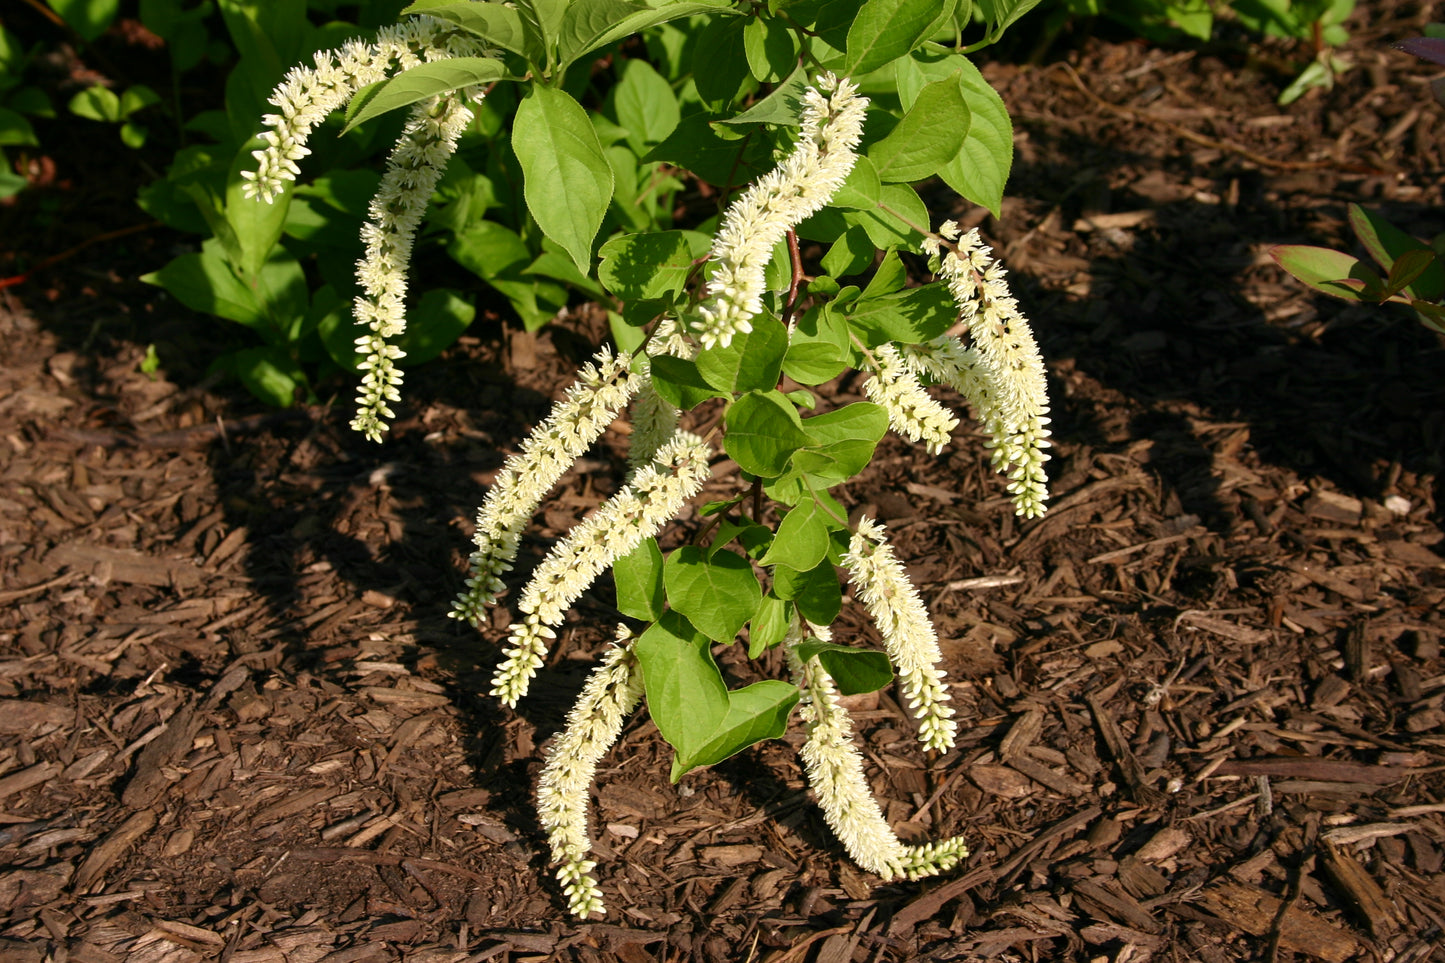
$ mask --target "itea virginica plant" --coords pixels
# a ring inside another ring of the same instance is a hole
[[[431,14],[294,70],[277,92],[250,189],[268,200],[298,175],[307,135],[325,113],[346,104],[353,123],[400,106],[411,109],[363,230],[355,311],[365,363],[354,428],[380,441],[399,395],[407,268],[432,193],[487,83],[515,82],[523,87],[512,138],[535,228],[568,255],[610,301],[616,345],[602,347],[497,474],[478,512],[468,576],[451,615],[480,628],[504,592],[527,527],[549,493],[615,421],[627,419],[628,473],[620,489],[558,540],[520,588],[490,693],[511,707],[524,697],[577,602],[610,570],[622,623],[549,749],[537,786],[537,805],[569,910],[581,918],[604,910],[588,829],[590,789],[599,763],[642,701],[673,752],[672,780],[784,733],[795,710],[806,732],[801,761],[826,821],[855,862],[886,880],[944,873],[969,855],[962,836],[909,846],[892,831],[871,791],[843,698],[896,684],[925,750],[953,748],[958,728],[935,627],[880,521],[851,516],[833,492],[866,469],[887,430],[940,454],[961,424],[929,388],[944,384],[971,407],[1017,514],[1032,519],[1046,512],[1049,408],[1042,360],[1026,319],[980,234],[946,219],[936,231],[910,183],[936,174],[995,207],[1009,158],[1007,113],[958,50],[962,18],[953,4],[858,0],[852,27],[824,29],[805,2],[786,8],[795,19],[770,21],[782,37],[748,50],[742,86],[719,93],[715,77],[696,76],[695,96],[706,111],[750,103],[669,150],[669,136],[648,154],[749,173],[751,180],[702,231],[617,232],[592,256],[622,161],[593,152],[610,120],[593,121],[561,85],[568,64],[644,28],[687,17],[687,29],[728,33],[731,8],[715,2],[474,3],[427,0],[407,12]],[[790,676],[728,689],[712,650],[745,642],[750,659],[780,648]],[[846,587],[875,625],[882,649],[833,639]],[[876,77],[891,64],[890,106],[873,107],[847,73]],[[900,249],[921,253],[936,280],[911,284]],[[536,186],[545,174],[573,205],[563,218]],[[866,400],[840,403],[836,383],[853,371]],[[812,277],[799,238],[831,244]],[[689,511],[707,483],[732,485],[729,495]],[[880,138],[864,130],[877,111],[902,113]],[[758,81],[775,84],[771,95],[749,99]],[[751,130],[746,137],[716,132],[731,123]],[[928,39],[954,30],[953,48]],[[905,6],[914,18],[904,31],[896,14]]]

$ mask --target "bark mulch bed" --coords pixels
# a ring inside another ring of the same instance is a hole
[[[484,695],[506,614],[482,637],[445,617],[468,545],[469,518],[497,467],[564,384],[600,328],[584,310],[533,337],[490,320],[412,381],[408,409],[388,443],[369,447],[347,432],[345,406],[268,413],[198,376],[211,326],[133,280],[187,240],[156,235],[98,246],[4,293],[0,331],[0,959],[19,961],[573,961],[1232,960],[1445,960],[1445,696],[1441,342],[1403,314],[1347,307],[1305,294],[1264,256],[1272,242],[1345,242],[1344,203],[1369,202],[1422,236],[1439,230],[1442,110],[1428,99],[1429,71],[1384,42],[1421,31],[1429,6],[1375,4],[1357,29],[1340,86],[1278,109],[1273,98],[1289,76],[1228,49],[1193,53],[1093,40],[1048,66],[987,68],[1018,120],[1017,169],[1003,219],[958,210],[996,243],[1045,345],[1057,413],[1052,512],[1038,523],[1013,520],[970,425],[955,450],[934,458],[894,441],[847,497],[888,523],[941,631],[964,736],[942,759],[920,754],[890,690],[854,707],[877,795],[904,837],[968,834],[974,854],[952,877],[885,886],[847,863],[810,801],[791,737],[668,785],[667,751],[650,722],[634,720],[599,775],[595,836],[609,919],[578,924],[564,916],[529,800],[540,754],[615,621],[603,589],[585,599],[529,700],[514,714]],[[85,207],[85,180],[52,195],[66,218],[43,231],[0,211],[37,258],[136,220],[123,205]],[[531,558],[618,483],[623,465],[604,443],[537,520]],[[148,342],[168,365],[154,381],[137,369]],[[845,608],[842,638],[870,639],[859,612]],[[730,660],[724,670],[744,682],[755,669]]]

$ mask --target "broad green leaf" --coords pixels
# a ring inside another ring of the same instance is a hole
[[[804,420],[803,425],[810,444],[794,455],[793,465],[822,485],[831,487],[858,474],[870,463],[877,444],[888,428],[887,412],[879,406],[868,402],[859,402]]]
[[[662,617],[665,610],[666,595],[663,579],[663,558],[655,538],[648,538],[630,554],[616,560],[612,568],[616,590],[618,610],[624,615],[644,621],[655,621]]]
[[[512,145],[524,173],[524,192],[528,208],[545,234],[567,251],[582,273],[591,273],[591,247],[613,194],[613,174],[586,111],[565,91],[533,85],[519,105],[512,133]]]
[[[798,46],[794,33],[783,20],[772,17],[756,16],[744,26],[744,49],[752,76],[761,83],[776,83],[793,73],[797,65]]]
[[[1394,260],[1411,251],[1428,251],[1432,249],[1392,224],[1376,212],[1367,211],[1355,203],[1348,207],[1348,219],[1362,245],[1382,269],[1393,274]],[[1421,299],[1433,301],[1445,296],[1445,268],[1436,261],[1409,283],[1412,294]]]
[[[458,339],[475,318],[476,308],[457,291],[445,288],[434,288],[425,292],[414,306],[407,310],[407,328],[395,342],[405,353],[399,364],[410,367],[433,359]]]
[[[765,565],[783,565],[798,571],[807,571],[817,566],[825,557],[829,542],[827,519],[814,500],[805,499],[787,513],[780,524],[770,547],[759,563]]]
[[[625,235],[608,240],[599,250],[600,263],[597,275],[609,292],[621,299],[657,299],[681,292],[694,260],[693,246],[683,230]]]
[[[830,562],[825,561],[807,572],[801,572],[782,566],[775,566],[772,571],[773,579],[772,591],[780,598],[793,601],[799,615],[815,624],[830,625],[838,616],[842,605],[841,585],[836,571]]]
[[[798,645],[797,651],[800,659],[806,661],[815,655],[842,695],[855,695],[879,690],[889,684],[894,676],[887,654],[874,650],[861,649],[811,638]]]
[[[706,109],[719,114],[744,93],[757,85],[749,73],[743,38],[743,23],[733,18],[714,18],[697,33],[692,65],[697,94]]]
[[[69,102],[68,108],[71,113],[87,119],[103,122],[116,122],[121,119],[120,102],[119,97],[111,90],[103,86],[95,85],[84,89],[75,94]]]
[[[724,119],[720,123],[736,126],[762,124],[795,127],[800,125],[799,117],[802,109],[802,96],[808,86],[808,77],[806,69],[799,65],[792,73],[764,98],[745,111],[733,117]]]
[[[567,301],[567,291],[559,285],[529,277],[524,272],[532,260],[532,252],[519,235],[500,224],[485,220],[475,222],[463,232],[459,232],[447,248],[448,254],[461,265],[472,271],[508,298],[528,330],[535,330],[550,320]]]
[[[642,159],[647,162],[664,162],[685,168],[711,184],[728,189],[757,178],[772,166],[771,156],[763,145],[763,138],[751,137],[722,125],[713,126],[705,114],[695,113],[683,117],[671,135]]]
[[[683,410],[689,410],[704,401],[716,397],[722,397],[723,393],[709,385],[702,377],[694,361],[663,355],[651,358],[652,382],[659,395],[675,406]]]
[[[305,386],[305,374],[294,360],[282,346],[267,346],[239,350],[226,358],[226,366],[234,373],[254,396],[275,407],[288,407],[295,403],[297,388]]]
[[[662,142],[676,127],[681,118],[677,98],[668,82],[649,64],[641,60],[627,60],[624,65],[620,79],[613,90],[612,97],[619,124],[628,130],[628,142],[636,155],[641,156],[652,146]]]
[[[1013,129],[1009,113],[1001,98],[973,64],[965,58],[957,57],[963,64],[960,76],[970,114],[967,138],[958,156],[942,168],[940,175],[946,184],[965,198],[988,208],[996,217],[1000,215],[1004,188],[1011,169],[1013,154]]]
[[[1435,251],[1427,248],[1402,252],[1395,260],[1386,279],[1386,293],[1392,296],[1414,285],[1430,268],[1438,268],[1438,259]]]
[[[830,202],[831,207],[850,209],[872,209],[878,205],[880,198],[881,183],[876,169],[867,156],[859,156],[856,160],[853,170]]]
[[[429,98],[465,87],[486,84],[507,77],[506,65],[500,59],[484,57],[457,57],[422,64],[384,81],[369,86],[355,96],[347,106],[345,131],[349,131],[368,120],[398,108],[407,107]]]
[[[881,185],[878,204],[871,208],[850,210],[826,208],[800,224],[796,229],[799,237],[831,244],[850,227],[861,226],[877,249],[903,246],[911,250],[916,249],[929,225],[929,212],[915,190],[907,184],[889,183]]]
[[[850,345],[846,319],[829,302],[809,309],[798,321],[791,335],[788,353],[784,360],[783,370],[790,377],[802,385],[820,385],[835,378],[849,365]]]
[[[765,594],[749,626],[749,658],[756,659],[765,651],[781,642],[786,636],[792,617],[790,604],[770,592]]]
[[[527,55],[526,37],[520,16],[515,8],[498,3],[467,0],[423,0],[412,4],[402,11],[402,16],[422,14],[455,24],[470,32],[486,39],[493,44],[523,56]]]
[[[571,5],[571,0],[513,0],[522,20],[528,50],[527,56],[536,66],[543,67],[549,75],[552,68],[558,65],[556,56],[562,24],[566,17],[567,8]]]
[[[1040,0],[975,0],[978,10],[990,25],[990,38],[996,40],[1005,29],[1039,4]]]
[[[689,0],[679,0],[654,6],[622,0],[571,0],[560,27],[559,58],[561,65],[565,66],[604,46],[640,33],[647,28],[678,19],[698,15],[733,15],[738,13],[723,0],[712,2],[693,2]]]
[[[939,0],[868,0],[859,11],[847,32],[847,54],[841,73],[846,76],[860,77],[906,55],[926,39],[929,30],[939,13]]]
[[[158,271],[141,276],[141,280],[163,288],[189,309],[217,316],[251,327],[261,327],[265,322],[265,313],[254,291],[240,281],[224,258],[217,253],[204,252],[179,255]]]
[[[957,75],[927,85],[919,94],[914,104],[889,134],[869,148],[868,153],[881,181],[887,183],[905,183],[927,179],[956,158],[964,145],[971,117]]]
[[[600,302],[607,301],[607,292],[597,281],[579,271],[571,259],[548,239],[544,238],[543,243],[544,249],[533,262],[522,271],[523,275],[549,278],[559,281],[585,293],[590,297]]]
[[[1283,269],[1310,288],[1324,294],[1350,301],[1376,302],[1382,299],[1385,283],[1374,270],[1364,262],[1350,255],[1324,248],[1304,245],[1282,245],[1270,249],[1269,254]]]
[[[914,344],[929,340],[942,334],[957,320],[957,306],[945,287],[935,284],[856,302],[848,315],[849,327],[869,348],[889,342]]]
[[[769,314],[762,314],[752,318],[752,331],[734,337],[728,347],[716,346],[701,351],[696,358],[699,373],[713,387],[730,394],[735,394],[753,390],[766,391],[777,386],[789,340],[786,326]]]
[[[241,176],[242,171],[253,169],[254,161],[248,148],[253,148],[260,142],[257,138],[237,152],[229,173],[225,198],[225,220],[233,233],[239,248],[239,259],[236,265],[240,270],[244,280],[253,281],[276,249],[284,228],[295,182],[288,182],[282,194],[269,203],[246,197],[244,191],[245,182]]]
[[[762,392],[754,391],[742,396],[729,407],[725,417],[726,431],[723,447],[744,472],[763,478],[776,477],[784,472],[793,453],[808,442],[795,407],[776,391]]]
[[[855,226],[845,231],[822,258],[821,265],[832,277],[843,277],[861,273],[872,267],[877,251],[861,226]]]
[[[907,272],[896,250],[889,250],[859,297],[859,303],[890,295],[903,290],[907,281]]]
[[[699,631],[718,642],[731,643],[758,608],[763,593],[748,559],[724,548],[707,554],[697,546],[688,545],[673,551],[664,562],[664,577],[668,602],[673,610],[683,615]]]
[[[121,0],[47,0],[50,6],[71,27],[87,41],[95,41],[106,31],[114,20],[119,10]]]
[[[662,735],[677,752],[688,758],[706,744],[728,714],[729,692],[711,655],[709,639],[698,631],[679,613],[670,611],[665,613],[634,642],[633,650],[641,666],[648,710]]]
[[[37,145],[38,141],[32,126],[24,116],[17,112],[0,106],[0,146],[13,145]]]
[[[718,763],[750,746],[768,739],[781,737],[786,730],[788,718],[802,695],[797,686],[778,680],[763,680],[740,689],[728,692],[728,710],[722,722],[700,745],[693,746],[688,753],[675,752],[670,778],[674,783],[684,774],[694,768]]]

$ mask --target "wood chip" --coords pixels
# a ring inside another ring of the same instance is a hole
[[[74,887],[77,892],[85,892],[104,875],[107,871],[136,841],[154,828],[158,817],[154,811],[146,809],[134,813],[123,823],[96,844],[76,873]]]
[[[1271,757],[1240,760],[1225,759],[1214,771],[1214,775],[1265,776],[1343,783],[1362,783],[1372,785],[1390,785],[1404,780],[1417,773],[1415,769],[1372,765],[1345,760],[1311,757]]]
[[[1359,941],[1347,931],[1295,906],[1284,907],[1280,899],[1259,888],[1235,882],[1225,882],[1209,888],[1201,894],[1198,904],[1211,913],[1243,931],[1259,937],[1268,936],[1278,919],[1281,948],[1300,953],[1332,963],[1343,963],[1362,950]]]
[[[1326,841],[1320,850],[1325,870],[1338,887],[1346,894],[1358,917],[1366,923],[1375,937],[1386,941],[1399,931],[1400,918],[1397,909],[1378,884],[1358,861]]]

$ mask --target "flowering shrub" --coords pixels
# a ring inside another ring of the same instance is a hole
[[[854,860],[885,879],[935,875],[968,855],[961,837],[913,847],[897,839],[874,801],[840,696],[881,689],[894,675],[926,749],[949,749],[957,733],[934,627],[880,523],[865,516],[854,523],[831,492],[865,469],[888,429],[939,453],[959,423],[927,390],[935,382],[955,388],[974,410],[1019,515],[1045,513],[1048,406],[1040,354],[1001,268],[977,234],[946,220],[935,230],[912,183],[936,176],[996,211],[1010,160],[1011,129],[1000,101],[959,50],[968,8],[935,0],[811,0],[742,11],[719,1],[517,0],[516,4],[422,0],[402,25],[321,54],[278,87],[246,192],[269,202],[299,175],[308,135],[328,112],[346,105],[352,125],[397,107],[410,112],[369,211],[354,307],[364,371],[353,428],[381,441],[400,395],[407,269],[417,231],[450,154],[496,91],[521,87],[510,135],[531,223],[551,243],[552,272],[569,263],[613,310],[616,347],[603,347],[498,474],[478,514],[469,576],[452,614],[477,626],[502,593],[526,527],[551,489],[617,418],[630,418],[630,473],[622,488],[560,540],[522,586],[492,693],[512,707],[524,696],[573,604],[610,568],[624,623],[547,754],[537,801],[570,911],[582,917],[603,909],[588,837],[588,794],[597,765],[640,700],[674,750],[672,779],[782,734],[795,707],[807,731],[802,761],[827,821]],[[753,181],[719,215],[692,228],[628,231],[641,204],[638,179],[709,182],[730,194],[736,170]],[[781,646],[792,676],[728,690],[711,649],[745,639],[751,658]],[[603,114],[588,113],[574,96],[568,67],[609,49],[617,82]],[[883,652],[833,642],[830,629],[844,602],[839,569],[883,638]],[[682,537],[664,531],[710,480],[720,452],[737,466],[735,493],[700,509],[701,524]],[[867,401],[833,406],[827,386],[851,369],[862,374]],[[922,252],[939,282],[910,287],[900,251]],[[642,30],[664,71],[614,46]],[[799,239],[823,243],[822,273],[810,276]],[[995,38],[1018,6],[994,3],[986,31]],[[623,103],[676,104],[660,128],[656,113]],[[642,156],[609,147],[636,139],[651,145]],[[688,55],[693,73],[665,78]]]

